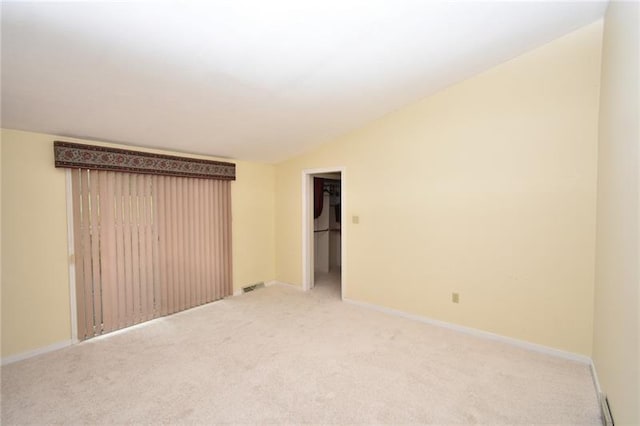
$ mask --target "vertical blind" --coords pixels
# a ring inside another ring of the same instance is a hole
[[[223,298],[232,293],[231,260],[231,216],[230,181],[83,169],[72,169],[72,183],[78,336],[81,340]]]

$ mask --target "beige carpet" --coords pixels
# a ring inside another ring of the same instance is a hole
[[[166,318],[141,327],[14,364],[2,368],[2,424],[97,424],[137,423],[158,424],[266,423],[285,424],[425,423],[446,424],[599,424],[599,410],[588,366],[389,315],[341,302],[334,287],[320,281],[316,289],[307,293],[285,286],[272,286]]]

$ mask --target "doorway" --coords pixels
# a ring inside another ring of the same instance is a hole
[[[345,231],[344,222],[345,200],[345,177],[344,168],[328,168],[307,170],[303,171],[303,285],[304,290],[314,290],[328,293],[343,299],[345,292]]]

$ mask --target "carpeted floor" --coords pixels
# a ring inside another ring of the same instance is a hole
[[[276,285],[165,318],[137,328],[2,367],[2,424],[115,424],[122,423],[171,424],[256,423],[289,424],[420,423],[443,424],[600,424],[598,405],[588,366],[581,364],[393,316],[341,302],[336,286],[326,277],[320,277],[314,290],[306,293],[290,287]]]

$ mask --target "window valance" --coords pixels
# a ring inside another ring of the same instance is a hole
[[[235,180],[235,164],[226,162],[196,159],[167,155],[149,153],[123,149],[56,141],[54,147],[55,167],[64,168],[74,168],[126,172],[184,177],[205,178],[223,180]]]

